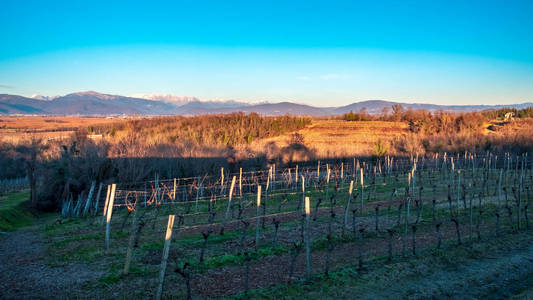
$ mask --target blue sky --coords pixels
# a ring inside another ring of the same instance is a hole
[[[19,94],[28,96],[33,94],[54,95],[87,90],[116,94],[165,93],[198,97],[204,99],[221,98],[254,101],[292,101],[323,106],[347,104],[356,101],[372,99],[448,104],[489,104],[533,101],[533,1],[229,1],[174,1],[170,2],[142,1],[17,1],[5,0],[0,3],[0,93]]]

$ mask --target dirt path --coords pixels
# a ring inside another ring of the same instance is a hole
[[[39,232],[39,227],[43,228],[44,224],[31,226],[0,236],[0,298],[4,299],[39,298],[48,299],[67,298],[77,295],[83,295],[82,286],[86,281],[97,279],[102,274],[91,270],[86,266],[77,264],[69,264],[64,266],[52,267],[46,264],[46,245],[43,237]]]

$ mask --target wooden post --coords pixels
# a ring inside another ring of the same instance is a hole
[[[78,217],[80,213],[81,204],[83,200],[82,195],[83,193],[79,194],[78,195],[78,196],[76,204],[73,211],[74,215],[74,217]]]
[[[271,190],[272,190],[273,171],[273,167],[271,166],[269,170],[267,181],[267,184],[265,188],[265,191],[268,191],[269,189],[269,185]]]
[[[106,217],[108,206],[111,190],[111,185],[108,185],[107,187],[107,191],[106,198],[103,210],[103,216],[101,224],[103,225],[106,219]]]
[[[93,193],[94,193],[94,189],[96,185],[96,183],[97,182],[93,181],[90,188],[89,193],[86,200],[86,204],[83,213],[84,217],[88,213],[92,197]]]
[[[276,173],[276,165],[274,164],[272,168],[271,178],[272,176],[271,183],[271,190],[272,192],[275,187]]]
[[[244,209],[242,206],[243,195],[242,192],[242,168],[240,168],[239,175],[239,199],[238,203],[239,213],[239,219]]]
[[[469,197],[469,238],[471,244],[473,240],[473,211],[472,202],[474,195],[473,193],[471,197]],[[478,208],[481,209],[481,207]]]
[[[306,258],[306,276],[307,280],[309,280],[311,276],[311,263],[310,242],[309,230],[310,216],[310,204],[309,197],[305,197],[305,234]]]
[[[292,182],[291,168],[288,168],[288,173],[287,188],[289,188],[291,186]]]
[[[175,201],[176,197],[176,190],[177,184],[176,184],[177,182],[175,177],[173,180],[173,192],[172,197],[173,199],[171,200]]]
[[[226,214],[225,218],[228,220],[231,207],[232,199],[233,192],[236,180],[236,176],[233,176],[231,186],[230,185],[229,199]]]
[[[302,196],[302,204],[306,204],[305,203],[305,178],[302,174],[301,176]],[[301,205],[303,206],[305,205]]]
[[[455,171],[454,162],[453,156],[449,158],[451,159],[451,165],[452,171]]]
[[[327,165],[327,169],[326,184],[326,199],[330,198],[329,197],[329,190],[330,176],[330,172],[329,165]]]
[[[137,212],[139,208],[135,208],[133,214],[133,219],[132,230],[129,241],[126,255],[126,259],[123,273],[128,276],[129,272],[131,259],[133,251],[134,244],[138,230],[137,227]]]
[[[407,195],[408,201],[407,200],[406,213],[406,219],[408,220],[410,217],[410,203],[411,199],[410,195],[412,192],[413,191],[409,191]],[[411,184],[412,176],[410,172],[408,175],[408,187],[410,190],[411,186]]]
[[[100,183],[99,186],[96,198],[94,210],[93,215],[96,215],[98,207],[99,201],[100,198],[103,185],[103,183]]]
[[[157,173],[155,176],[154,184],[156,188],[155,203],[157,205],[161,204],[160,203],[160,199],[159,197],[160,195],[159,190],[160,192],[159,183],[159,176]]]
[[[258,249],[259,241],[260,220],[261,219],[260,215],[261,195],[261,185],[258,185],[257,189],[257,193],[256,212],[256,231],[255,244],[256,250]]]
[[[144,200],[144,206],[147,207],[147,184],[145,181],[144,186],[143,198]]]
[[[239,197],[242,197],[242,168],[240,168],[239,173]]]
[[[351,180],[349,190],[349,194],[348,199],[345,210],[344,221],[344,227],[345,229],[348,223],[348,214],[350,206],[350,202],[352,197],[353,184],[354,182],[355,181]],[[344,233],[344,228],[343,231]]]
[[[270,185],[270,190],[272,190],[272,179],[271,181],[272,175],[272,167],[270,167],[269,172],[267,177],[267,181],[264,192],[265,192],[265,196],[262,204],[263,214],[263,216],[267,216],[266,215],[267,204],[269,187]],[[267,218],[263,217],[261,221],[262,221],[262,226],[264,230],[265,227],[265,219]]]
[[[221,183],[220,181],[221,189],[221,193],[222,193],[224,185],[224,169],[225,168],[221,167]]]
[[[502,192],[502,181],[503,169],[500,169],[500,171],[498,183],[498,208],[499,210],[501,206]]]
[[[195,213],[198,213],[199,200],[200,192],[200,188],[201,184],[200,180],[200,176],[198,176],[196,181],[197,183],[196,190],[195,207]]]
[[[159,283],[156,296],[156,300],[162,299],[161,298],[163,289],[163,285],[167,264],[168,256],[170,248],[171,241],[172,235],[172,230],[174,222],[175,215],[169,215],[169,216],[166,233],[165,238],[165,242],[163,252],[161,265],[159,277]]]
[[[415,189],[416,173],[416,169],[417,167],[416,162],[415,162],[412,169],[412,189],[413,193],[415,193]]]
[[[364,209],[364,195],[363,197],[364,191],[364,187],[363,172],[363,168],[360,168],[360,177],[361,195],[360,212],[362,216]]]
[[[317,183],[320,179],[320,161],[318,161],[317,168]]]
[[[458,213],[459,213],[459,209],[460,205],[459,206],[460,198],[460,194],[461,178],[461,174],[460,170],[457,170],[457,179],[458,177],[457,184],[457,191],[456,208]]]
[[[521,206],[522,208],[521,194],[522,178],[520,178],[520,182],[518,188],[517,194],[518,194],[517,213],[517,230],[520,230],[521,222]]]
[[[265,187],[265,191],[268,191],[270,183],[270,178],[271,172],[270,174],[271,169],[269,169],[269,172],[267,176],[267,181]]]
[[[356,160],[354,156],[353,160],[352,172],[352,176],[355,181],[356,175]]]
[[[108,250],[110,241],[109,240],[110,238],[111,220],[113,208],[115,194],[116,188],[116,184],[112,184],[111,189],[111,193],[109,198],[108,209],[106,217],[106,231],[105,240],[106,250]]]
[[[411,185],[411,173],[412,175],[411,171],[408,175],[408,189],[407,193],[406,214],[404,230],[404,236],[402,242],[402,256],[405,256],[407,239],[408,226],[409,222],[410,214],[410,203],[411,199],[409,190]]]

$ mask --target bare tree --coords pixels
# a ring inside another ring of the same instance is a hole
[[[30,187],[30,201],[33,207],[37,204],[37,174],[38,164],[43,155],[43,151],[47,149],[47,146],[43,144],[42,140],[38,138],[32,137],[30,141],[26,143],[19,145],[16,150],[21,157],[25,163],[27,175]]]

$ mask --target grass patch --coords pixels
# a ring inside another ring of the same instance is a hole
[[[393,263],[384,264],[384,258],[377,256],[367,260],[366,269],[360,272],[354,264],[330,272],[328,278],[321,274],[314,274],[309,282],[304,279],[295,280],[291,285],[283,283],[263,288],[251,290],[246,294],[241,292],[223,299],[320,299],[345,298],[357,298],[357,295],[367,295],[368,290],[391,288],[389,284],[393,279],[399,282],[414,282],[432,274],[434,270],[441,270],[458,272],[458,267],[480,259],[493,258],[494,254],[508,253],[520,245],[527,245],[531,238],[529,233],[525,232],[520,234],[502,236],[498,240],[487,239],[472,245],[457,246],[452,242],[444,244],[442,249],[427,248],[423,250],[419,256],[403,258],[395,256]],[[396,294],[391,298],[402,298],[401,294]],[[527,290],[519,295],[530,293],[530,285]],[[406,288],[403,293],[410,294]],[[449,291],[442,291],[443,295]]]
[[[117,274],[110,274],[100,277],[98,281],[103,284],[113,284],[119,282],[121,278],[121,275]]]
[[[30,225],[33,223],[34,217],[27,209],[27,201],[29,197],[29,191],[25,190],[27,191],[23,191],[10,194],[9,195],[0,197],[0,231],[13,231],[21,227]]]

